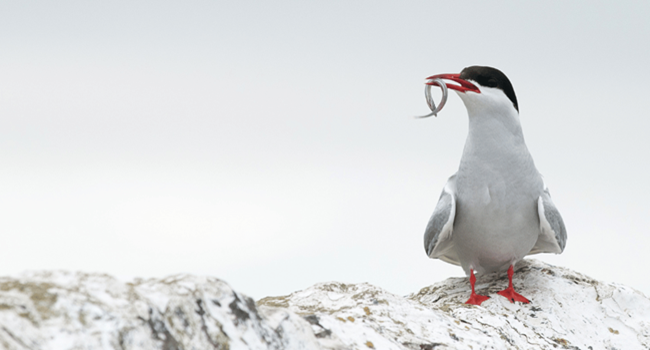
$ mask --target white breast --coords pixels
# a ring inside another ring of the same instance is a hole
[[[533,247],[539,235],[539,220],[537,210],[537,201],[543,190],[543,183],[525,143],[517,112],[512,106],[511,102],[482,89],[482,94],[459,94],[463,99],[468,110],[470,122],[468,136],[456,180],[457,190],[456,218],[454,224],[453,238],[459,259],[466,272],[472,269],[480,273],[486,273],[506,270],[510,265],[523,258]],[[478,95],[483,99],[476,102]]]

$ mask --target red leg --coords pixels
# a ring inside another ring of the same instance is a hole
[[[482,302],[490,298],[487,296],[479,295],[475,293],[475,286],[476,278],[472,268],[470,278],[471,290],[471,294],[470,298],[466,301],[466,304],[478,305],[480,306]]]
[[[512,280],[512,278],[514,274],[514,270],[512,264],[508,269],[509,287],[499,292],[498,293],[498,294],[503,296],[510,300],[513,304],[516,300],[517,301],[524,303],[529,303],[530,301],[526,298],[514,291]]]

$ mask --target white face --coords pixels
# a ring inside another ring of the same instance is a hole
[[[510,115],[512,114],[519,115],[512,102],[501,89],[483,86],[472,80],[467,80],[469,81],[478,87],[481,92],[481,94],[469,91],[464,93],[456,91],[463,101],[468,111],[469,116],[471,117],[475,115]]]

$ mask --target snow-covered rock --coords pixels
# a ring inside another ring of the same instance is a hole
[[[599,282],[573,271],[532,260],[525,260],[516,267],[514,284],[516,289],[531,300],[530,304],[513,304],[495,293],[508,285],[505,275],[480,276],[476,291],[493,297],[478,307],[463,304],[470,294],[467,278],[452,278],[425,288],[408,296],[399,296],[368,284],[321,283],[287,296],[265,298],[257,302],[232,289],[224,282],[216,278],[178,275],[162,279],[136,280],[127,284],[106,275],[59,272],[37,272],[15,277],[0,278],[0,349],[229,349],[588,349],[650,349],[650,299],[626,286]]]
[[[533,260],[524,260],[516,267],[514,283],[515,289],[531,300],[530,304],[513,303],[495,293],[508,285],[506,274],[479,277],[477,291],[492,297],[479,307],[463,304],[469,296],[470,286],[467,278],[451,278],[404,297],[393,294],[368,284],[323,283],[284,297],[266,298],[259,301],[258,305],[285,308],[304,317],[313,317],[312,326],[317,336],[327,330],[328,336],[318,337],[325,348],[334,340],[343,344],[342,348],[411,349],[619,349],[650,349],[650,300],[639,292],[625,286],[599,282],[579,273]]]
[[[162,279],[139,280],[129,283],[123,283],[107,275],[58,272],[27,273],[19,278],[0,278],[0,349],[162,349],[166,350],[187,349],[251,349],[318,348],[318,344],[306,321],[295,314],[280,310],[261,316],[253,299],[232,290],[225,282],[215,278],[178,275]]]

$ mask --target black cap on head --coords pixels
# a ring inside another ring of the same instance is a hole
[[[500,88],[512,102],[516,110],[519,111],[516,96],[512,85],[504,73],[495,68],[484,66],[471,66],[463,69],[460,74],[460,78],[466,80],[472,80],[485,87]]]

